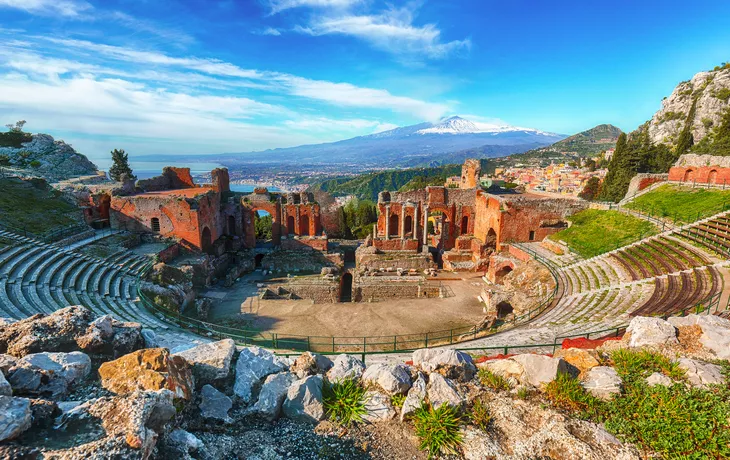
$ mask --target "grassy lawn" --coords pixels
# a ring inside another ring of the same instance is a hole
[[[589,209],[577,213],[569,218],[572,225],[568,228],[550,236],[553,240],[566,242],[571,250],[586,258],[592,257],[614,249],[618,246],[622,246],[651,235],[657,233],[656,227],[647,221],[616,211],[593,210]]]
[[[668,185],[664,185],[652,191],[640,196],[628,203],[625,207],[658,217],[667,217],[677,222],[693,222],[701,218],[716,214],[730,206],[730,190],[707,189]]]
[[[78,208],[63,199],[60,192],[53,189],[42,182],[25,181],[15,178],[0,179],[0,223],[19,229],[25,228],[28,232],[39,235],[55,228],[73,225],[79,223],[80,215]]]

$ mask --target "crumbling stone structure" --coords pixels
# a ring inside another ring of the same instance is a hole
[[[674,181],[705,184],[718,185],[730,184],[730,157],[690,154],[683,154],[669,171],[669,181]]]

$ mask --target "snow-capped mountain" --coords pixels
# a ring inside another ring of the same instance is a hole
[[[243,162],[247,161],[309,163],[331,163],[375,167],[396,167],[464,161],[462,156],[495,157],[518,153],[553,144],[567,136],[533,129],[516,127],[505,124],[491,124],[471,121],[461,117],[453,116],[434,123],[427,122],[331,143],[317,144],[255,152],[223,154],[219,160],[229,163],[233,160]]]

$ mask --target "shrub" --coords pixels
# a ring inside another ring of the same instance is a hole
[[[492,372],[485,368],[480,368],[478,372],[478,377],[480,382],[485,386],[491,389],[499,391],[501,390],[505,391],[509,391],[511,387],[508,381],[503,377]]]
[[[341,424],[349,426],[353,423],[362,422],[362,416],[366,413],[365,404],[365,390],[356,379],[347,379],[334,383],[327,382],[324,386],[323,397],[323,405],[331,420]]]
[[[399,409],[402,408],[406,398],[406,395],[400,394],[395,394],[397,395],[392,395],[390,399],[391,403],[392,406]]]
[[[591,395],[585,390],[577,379],[568,374],[559,374],[556,379],[549,383],[546,388],[546,396],[555,406],[562,409],[580,413],[584,415],[595,415],[599,412],[600,400]]]
[[[461,419],[458,413],[457,409],[447,404],[443,404],[435,410],[427,405],[424,405],[415,411],[413,419],[415,427],[415,432],[420,441],[420,448],[428,452],[430,458],[443,454],[447,454],[456,455],[462,442],[462,438],[459,429]]]
[[[471,414],[471,420],[473,424],[482,430],[486,430],[488,425],[492,418],[486,405],[481,399],[476,399],[472,407]]]
[[[29,165],[33,168],[38,168],[41,166],[41,162],[37,160],[34,160],[29,163]]]
[[[726,88],[722,88],[718,90],[717,90],[712,93],[712,96],[725,102],[727,102],[730,98],[730,89]]]
[[[532,391],[527,387],[522,386],[518,390],[516,396],[520,399],[525,400],[529,399],[532,395]]]
[[[621,349],[613,352],[611,356],[615,369],[619,374],[624,382],[631,382],[644,379],[655,372],[659,372],[675,380],[680,380],[684,378],[685,373],[677,363],[662,355],[648,350],[639,350]]]

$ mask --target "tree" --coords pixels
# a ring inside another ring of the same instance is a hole
[[[5,125],[8,129],[11,132],[18,133],[22,132],[22,130],[24,126],[27,122],[24,120],[19,120],[21,121],[17,121],[14,125],[12,124],[7,124]]]
[[[273,220],[271,215],[267,213],[265,216],[259,216],[257,212],[255,215],[255,227],[256,239],[263,240],[272,240],[272,230]]]
[[[135,177],[128,161],[128,153],[127,155],[123,149],[114,149],[111,153],[113,163],[109,171],[109,174],[112,180],[117,181],[121,181],[125,175],[130,179],[134,179]]]
[[[593,201],[600,193],[601,185],[599,177],[591,177],[587,182],[583,189],[579,195],[579,197],[585,200],[589,201]]]

